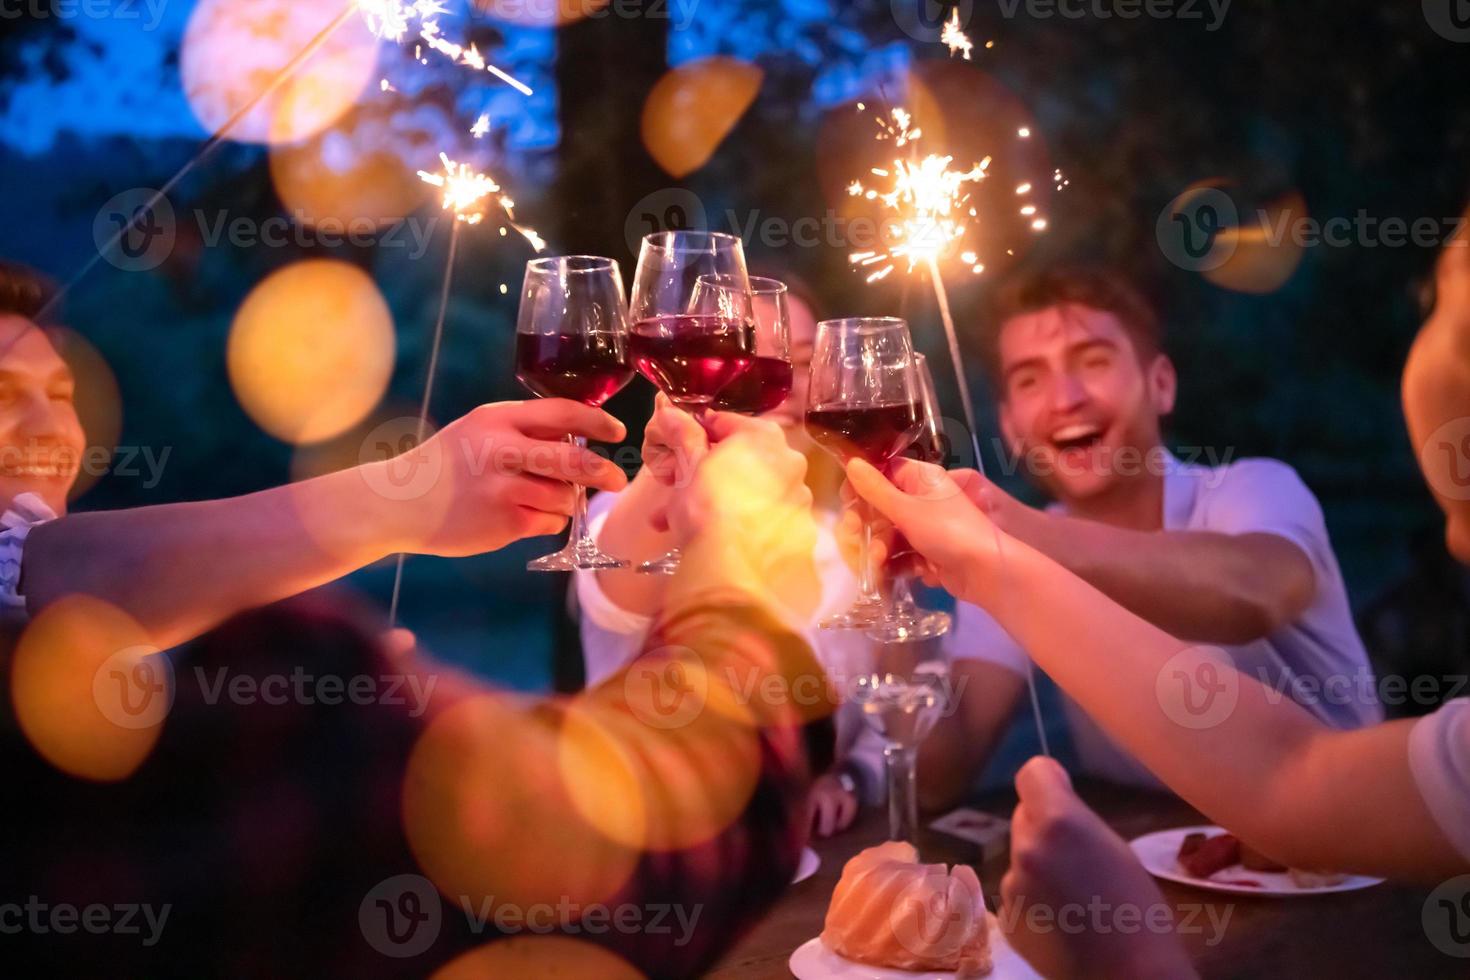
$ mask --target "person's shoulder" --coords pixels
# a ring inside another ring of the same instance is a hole
[[[1232,496],[1237,494],[1258,493],[1305,495],[1315,500],[1315,496],[1295,468],[1283,461],[1267,457],[1247,457],[1216,466],[1197,466],[1186,469],[1186,474],[1199,482],[1205,491],[1214,495]]]

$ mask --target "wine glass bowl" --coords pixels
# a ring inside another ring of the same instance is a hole
[[[591,256],[542,257],[528,262],[518,315],[515,358],[517,379],[536,396],[568,398],[598,408],[630,381],[634,373],[629,363],[627,345],[627,313],[620,270],[614,259]],[[528,563],[528,571],[560,571],[627,567],[629,562],[601,553],[587,528],[585,487],[578,486],[570,533],[566,548]],[[586,439],[567,437],[575,445],[585,447]]]
[[[791,356],[789,303],[787,285],[773,278],[752,275],[748,280],[754,326],[754,357],[748,368],[719,392],[713,403],[714,409],[756,416],[765,414],[779,407],[790,394],[794,378]],[[700,276],[692,303],[694,308],[706,312],[724,312],[731,316],[739,310],[741,284],[738,276]]]

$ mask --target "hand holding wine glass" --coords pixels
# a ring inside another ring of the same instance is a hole
[[[632,324],[628,345],[634,366],[677,407],[694,413],[711,407],[720,392],[749,368],[754,354],[754,316],[742,243],[735,236],[701,231],[671,231],[646,235],[641,245],[629,307]],[[678,548],[638,566],[640,572],[671,574],[679,565]],[[703,299],[696,303],[701,280],[707,280]],[[711,284],[724,284],[725,288],[710,291]]]
[[[620,272],[614,259],[588,256],[538,258],[528,263],[518,318],[516,352],[517,378],[537,396],[569,398],[597,408],[628,383],[633,375],[627,355],[627,315]],[[626,567],[627,562],[602,553],[588,531],[585,487],[577,485],[569,542],[563,550],[528,563],[529,571],[552,571]],[[584,449],[585,440],[575,435],[567,438]]]

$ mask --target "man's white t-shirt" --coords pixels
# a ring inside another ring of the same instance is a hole
[[[1164,479],[1163,528],[1167,531],[1207,531],[1228,534],[1269,533],[1291,541],[1309,558],[1315,573],[1315,593],[1307,609],[1295,620],[1263,639],[1239,646],[1221,645],[1238,669],[1308,708],[1321,720],[1337,728],[1353,728],[1381,721],[1383,716],[1366,650],[1354,626],[1344,584],[1317,499],[1290,466],[1271,459],[1245,459],[1217,468],[1184,463],[1170,456]],[[1074,701],[1063,696],[1064,713],[1084,772],[1119,782],[1155,787],[1161,785],[1141,763],[1116,745]],[[1024,674],[1028,656],[986,611],[960,602],[954,628],[945,641],[951,658],[990,661]]]

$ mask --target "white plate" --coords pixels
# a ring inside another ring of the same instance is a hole
[[[1288,874],[1252,871],[1235,864],[1215,874],[1230,881],[1199,878],[1189,875],[1178,865],[1177,855],[1184,838],[1191,833],[1203,833],[1214,837],[1226,832],[1218,826],[1206,825],[1171,829],[1140,836],[1129,843],[1146,870],[1158,878],[1207,890],[1233,894],[1259,896],[1297,896],[1327,894],[1363,889],[1381,883],[1384,879],[1351,874],[1339,884],[1313,888],[1304,888],[1297,885]],[[1232,880],[1259,881],[1260,887],[1236,884]]]
[[[810,847],[804,847],[799,860],[799,864],[791,883],[795,884],[803,881],[813,876],[820,868],[821,860],[818,854]]]
[[[857,963],[842,957],[825,946],[819,936],[802,945],[790,956],[789,967],[796,980],[955,980],[956,974],[952,972],[916,972],[883,968]],[[993,971],[986,975],[986,980],[1041,980],[1040,976],[1006,941],[992,914],[989,918]]]

